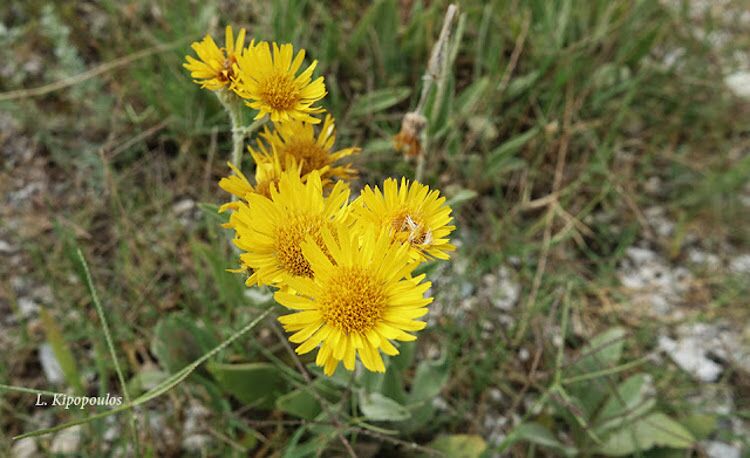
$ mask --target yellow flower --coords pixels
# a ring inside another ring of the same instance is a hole
[[[222,178],[219,182],[220,187],[231,194],[241,199],[245,199],[248,194],[255,192],[254,188],[247,178],[236,166],[229,162],[226,162],[234,174],[228,177]]]
[[[424,275],[409,277],[418,263],[412,262],[407,245],[393,244],[387,233],[368,230],[362,232],[340,227],[333,231],[322,230],[323,245],[308,238],[302,246],[302,251],[315,275],[311,278],[297,277],[288,280],[289,289],[275,293],[276,301],[296,312],[278,318],[288,332],[295,332],[289,338],[290,342],[302,344],[295,349],[298,354],[306,354],[320,345],[315,364],[324,368],[325,375],[332,375],[342,360],[347,371],[354,370],[356,353],[368,371],[385,372],[385,367],[379,351],[392,356],[399,353],[390,340],[412,341],[417,338],[408,332],[425,328],[426,322],[415,320],[427,313],[427,306],[433,299],[423,297],[431,282],[422,282]]]
[[[373,224],[388,231],[395,241],[409,245],[412,258],[416,260],[425,260],[430,258],[449,259],[448,252],[456,249],[449,241],[448,236],[456,227],[448,224],[452,221],[450,206],[445,205],[445,197],[440,197],[439,192],[417,182],[410,183],[403,177],[400,186],[395,179],[390,178],[384,181],[382,193],[377,186],[373,190],[369,185],[364,188],[351,210],[362,224]]]
[[[312,82],[312,74],[317,64],[316,60],[300,74],[295,76],[304,61],[305,50],[299,51],[293,59],[293,48],[291,44],[273,45],[273,53],[268,42],[251,43],[237,60],[238,78],[232,87],[239,96],[249,100],[246,104],[259,112],[255,119],[259,119],[269,114],[273,123],[294,119],[314,124],[319,123],[312,115],[324,112],[323,108],[311,106],[327,94],[322,76]]]
[[[269,197],[271,196],[271,188],[277,186],[281,176],[285,170],[293,171],[296,175],[300,175],[301,166],[292,160],[288,162],[286,167],[282,166],[279,158],[276,154],[260,157],[253,150],[249,148],[254,160],[256,164],[255,177],[255,186],[253,186],[244,174],[234,165],[228,162],[227,164],[234,174],[223,178],[219,182],[219,186],[226,191],[240,199],[247,201],[247,196],[254,193]],[[237,209],[236,203],[229,203],[222,206],[221,212],[227,208]],[[307,177],[303,177],[303,182],[306,178]]]
[[[225,48],[219,48],[210,35],[206,35],[201,42],[194,42],[191,46],[198,56],[200,60],[190,56],[186,56],[187,62],[182,65],[191,72],[191,76],[195,82],[205,88],[212,90],[218,90],[230,85],[236,77],[234,67],[244,45],[246,32],[244,28],[240,30],[235,42],[234,40],[231,26],[227,26],[225,32]]]
[[[345,183],[339,181],[327,197],[323,196],[322,184],[318,172],[312,172],[304,184],[297,171],[284,171],[276,186],[270,186],[270,198],[257,193],[245,194],[246,202],[236,202],[228,226],[236,231],[234,244],[243,251],[240,260],[244,268],[254,270],[247,282],[249,287],[256,283],[283,287],[292,277],[311,277],[313,273],[307,260],[302,253],[301,244],[308,236],[322,244],[321,229],[343,223],[347,219],[349,188]]]
[[[314,126],[308,123],[294,120],[278,124],[273,132],[266,127],[261,136],[270,146],[270,153],[261,140],[257,141],[259,151],[251,150],[258,164],[272,161],[277,154],[283,164],[300,164],[302,177],[315,170],[318,170],[324,183],[330,182],[333,177],[342,180],[348,180],[356,176],[356,171],[350,164],[340,165],[334,165],[338,160],[359,152],[359,148],[353,147],[332,151],[335,140],[335,128],[334,119],[328,114],[316,139]]]

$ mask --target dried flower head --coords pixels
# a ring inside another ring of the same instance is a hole
[[[427,122],[426,118],[417,112],[409,112],[403,118],[400,132],[394,138],[394,146],[397,151],[409,157],[418,157],[422,152],[422,148],[420,138],[422,131],[425,127]]]

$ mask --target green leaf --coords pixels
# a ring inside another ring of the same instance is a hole
[[[144,393],[156,387],[163,382],[169,377],[169,374],[164,371],[154,368],[147,368],[142,370],[132,378],[129,380],[128,385],[129,391],[131,395]]]
[[[40,308],[40,315],[42,324],[47,340],[62,370],[65,379],[70,387],[75,389],[76,393],[81,394],[85,392],[75,360],[70,347],[63,336],[63,334],[57,323],[49,314],[45,308]]]
[[[535,70],[527,74],[512,79],[506,90],[507,97],[512,99],[526,91],[530,88],[533,87],[541,75],[540,70]]]
[[[682,449],[691,448],[695,442],[695,438],[685,427],[663,414],[657,412],[643,418],[639,419],[610,435],[606,442],[599,448],[598,452],[610,456],[621,456],[630,455],[640,451],[646,451],[656,446]]]
[[[412,388],[409,394],[409,402],[413,403],[431,400],[438,395],[450,377],[450,367],[445,354],[438,360],[433,361],[427,360],[423,361],[418,365],[414,379],[412,383]]]
[[[487,444],[482,437],[477,435],[456,434],[454,435],[441,435],[431,442],[427,447],[442,452],[446,457],[457,458],[479,458],[487,448]]]
[[[708,439],[713,432],[717,429],[717,416],[708,414],[696,413],[680,418],[680,423],[686,427],[694,436],[698,440]]]
[[[609,397],[598,415],[596,430],[597,434],[602,434],[613,429],[616,429],[629,422],[646,414],[655,405],[654,392],[651,377],[645,374],[635,374],[627,379],[618,386],[616,392]]]
[[[508,157],[512,156],[522,148],[540,132],[540,128],[536,126],[506,141],[501,145],[489,153],[485,173],[489,175],[495,174],[499,168],[498,165],[503,163]]]
[[[224,390],[245,404],[251,405],[261,408],[270,408],[274,405],[274,401],[287,389],[285,381],[279,369],[268,363],[219,364],[208,364],[208,370]]]
[[[454,208],[458,207],[465,202],[472,200],[477,197],[478,193],[476,191],[469,189],[461,188],[446,201],[446,205]]]
[[[276,401],[276,408],[288,414],[308,420],[313,420],[319,415],[322,410],[320,404],[310,392],[298,389],[279,397]]]
[[[350,110],[349,115],[355,117],[373,114],[387,109],[408,98],[411,93],[411,88],[407,87],[397,87],[395,88],[387,88],[373,91],[367,94],[358,97],[353,103]]]
[[[580,359],[573,364],[570,370],[574,375],[589,374],[616,366],[620,360],[623,352],[625,331],[623,328],[615,327],[601,333],[591,339],[589,343],[580,350]],[[588,419],[590,419],[607,396],[611,394],[610,381],[604,378],[606,375],[595,377],[588,380],[570,384],[567,389],[573,397],[579,399]]]
[[[172,314],[160,320],[155,327],[154,334],[151,344],[151,352],[158,357],[160,366],[170,373],[175,373],[210,350],[217,345],[217,341],[209,331],[196,325],[194,320],[179,314]]]
[[[520,441],[524,441],[544,447],[554,449],[564,453],[566,455],[571,456],[576,454],[576,448],[567,446],[561,442],[544,426],[536,422],[521,423],[512,431],[506,444],[506,446]]]
[[[280,397],[276,401],[276,408],[288,414],[309,420],[313,420],[323,411],[319,401],[310,390],[313,389],[322,397],[330,401],[340,398],[341,394],[340,390],[336,389],[334,384],[327,379],[318,379],[309,387],[296,389]]]
[[[391,365],[396,369],[402,372],[409,368],[413,364],[416,348],[416,344],[413,342],[399,342],[398,345],[399,354],[390,358]]]
[[[490,83],[490,79],[487,77],[483,77],[478,80],[474,81],[470,86],[463,90],[456,100],[457,119],[464,119],[475,112],[475,108],[480,101],[486,97],[485,93]]]
[[[401,421],[410,417],[409,411],[403,406],[392,399],[376,392],[372,393],[368,393],[363,390],[359,391],[359,398],[360,408],[363,414],[369,419],[375,421]]]
[[[198,206],[208,221],[217,224],[225,224],[228,220],[228,214],[226,213],[223,214],[219,213],[219,206],[214,204],[200,202]]]
[[[618,327],[614,327],[592,338],[588,344],[581,351],[582,357],[575,363],[574,367],[585,374],[615,366],[620,360],[622,355],[624,344],[625,329]]]

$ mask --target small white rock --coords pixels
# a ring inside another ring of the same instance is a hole
[[[638,265],[643,264],[656,260],[658,256],[657,253],[652,250],[633,246],[626,249],[626,254],[634,263]]]
[[[20,313],[23,318],[28,318],[36,314],[39,310],[39,306],[34,300],[29,297],[21,297],[17,299],[17,303]]]
[[[11,453],[13,458],[32,458],[38,456],[38,449],[37,444],[34,438],[25,438],[16,442],[12,448]]]
[[[708,252],[695,248],[689,250],[687,254],[688,258],[691,263],[701,265],[714,269],[720,267],[720,258],[716,254]]]
[[[525,348],[521,348],[518,353],[519,360],[523,361],[524,362],[528,360],[530,356],[530,355],[529,351]]]
[[[52,453],[63,454],[71,454],[79,451],[81,439],[81,426],[75,426],[61,431],[54,437],[50,450]]]
[[[658,342],[659,348],[666,352],[677,365],[684,370],[700,381],[708,383],[716,381],[722,372],[722,367],[710,359],[706,355],[706,350],[701,344],[701,340],[696,338],[689,337],[683,338],[677,341],[665,336],[660,336]]]
[[[184,438],[182,442],[182,446],[184,450],[195,453],[206,450],[211,441],[211,437],[205,434],[194,434]]]
[[[185,213],[194,209],[196,205],[194,200],[188,198],[184,198],[174,204],[172,207],[173,212],[179,215]]]
[[[44,373],[49,383],[54,384],[62,383],[64,380],[64,374],[51,346],[47,342],[39,347],[39,359]]]
[[[722,442],[714,441],[705,441],[703,445],[706,455],[710,458],[741,458],[741,450],[737,447]]]
[[[14,252],[15,251],[13,247],[7,242],[3,240],[0,240],[0,253],[6,254],[10,254]]]
[[[449,406],[445,399],[439,396],[435,397],[432,401],[432,406],[437,409],[439,410],[443,410],[444,411],[449,409]]]
[[[504,311],[508,311],[514,308],[520,296],[521,290],[521,285],[516,279],[513,271],[506,266],[501,266],[498,272],[498,274],[492,287],[488,292],[491,296],[490,299],[493,305],[497,308]]]
[[[750,99],[750,72],[746,71],[740,71],[725,77],[725,83],[730,90],[738,97]]]
[[[750,254],[743,254],[732,259],[729,264],[730,270],[735,273],[744,274],[750,274]]]

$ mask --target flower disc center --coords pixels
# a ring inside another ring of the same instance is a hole
[[[321,299],[323,319],[328,325],[339,329],[347,333],[358,332],[364,332],[374,327],[382,318],[386,308],[386,298],[383,282],[373,275],[367,268],[358,266],[339,266],[328,280]]]

